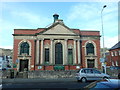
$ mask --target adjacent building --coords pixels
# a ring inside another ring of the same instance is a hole
[[[2,57],[0,55],[0,70],[2,70]]]
[[[6,70],[7,69],[11,69],[13,66],[12,60],[13,62],[12,57],[12,52],[13,54],[12,49],[6,49],[0,48],[0,69]]]
[[[111,48],[110,48],[108,53],[106,54],[107,66],[120,66],[120,41],[116,44]]]
[[[13,62],[15,66],[14,69],[19,70],[17,71],[32,70],[74,70],[78,69],[82,67],[91,68],[101,68],[100,57],[100,33],[99,31],[87,30],[73,29],[68,27],[64,24],[63,20],[57,18],[60,16],[56,14],[53,15],[54,19],[54,20],[53,24],[48,27],[44,28],[30,29],[14,29],[14,35],[13,33],[14,41],[14,53]]]

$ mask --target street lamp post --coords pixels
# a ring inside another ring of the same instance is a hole
[[[102,31],[103,44],[103,55],[104,63],[103,68],[103,72],[106,73],[106,69],[105,56],[105,50],[104,39],[104,35],[103,22],[103,18],[102,14],[105,7],[107,7],[107,5],[104,5],[101,11],[101,19]]]

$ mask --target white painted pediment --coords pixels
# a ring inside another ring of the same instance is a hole
[[[64,34],[73,35],[77,35],[72,31],[68,29],[70,28],[68,28],[63,25],[59,24],[56,25],[44,32],[42,33],[45,34]]]

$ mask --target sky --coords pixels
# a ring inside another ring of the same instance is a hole
[[[54,21],[53,18],[53,14],[57,13],[58,15],[59,13],[59,19],[62,19],[65,25],[69,27],[70,28],[74,28],[82,30],[89,30],[96,31],[100,31],[101,36],[102,36],[102,31],[101,18],[101,11],[104,5],[107,5],[106,9],[105,7],[102,13],[103,18],[103,23],[104,39],[105,47],[110,48],[114,45],[119,41],[118,38],[118,2],[86,2],[61,2],[23,2],[14,2],[14,0],[12,2],[8,2],[9,0],[8,1],[0,2],[0,44],[0,48],[12,49],[13,47],[13,38],[12,34],[14,33],[14,29],[31,29],[44,28],[50,25]],[[101,38],[101,47],[103,47],[103,44],[102,37]]]

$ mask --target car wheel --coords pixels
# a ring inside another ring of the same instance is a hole
[[[87,82],[86,78],[82,78],[81,81],[82,82],[84,83]]]

